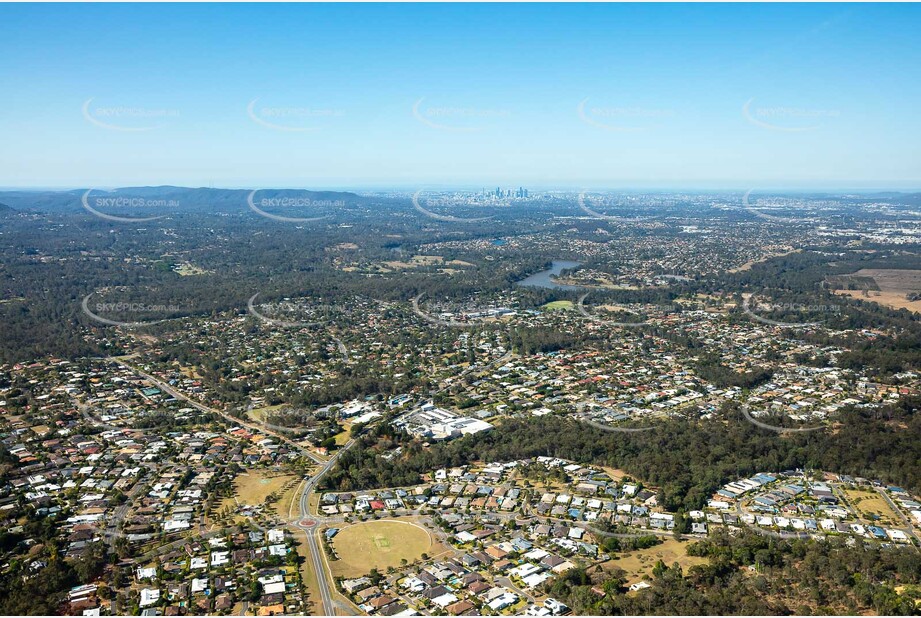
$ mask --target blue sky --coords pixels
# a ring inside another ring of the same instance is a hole
[[[921,6],[906,5],[822,4],[470,5],[185,5],[3,5],[0,15],[0,186],[71,187],[167,184],[234,187],[385,188],[510,186],[592,188],[821,188],[830,189],[921,189]]]

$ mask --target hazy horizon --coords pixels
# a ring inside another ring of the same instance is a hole
[[[522,187],[531,191],[552,192],[671,193],[742,193],[751,190],[769,194],[805,194],[809,193],[832,194],[871,194],[886,193],[913,194],[921,192],[921,188],[872,186],[864,187],[848,187],[818,186],[812,187],[739,185],[735,186],[620,186],[564,185],[550,186],[517,183],[509,181],[482,185],[457,185],[430,183],[415,185],[390,186],[364,185],[269,185],[253,186],[237,185],[215,186],[176,184],[115,185],[103,186],[0,186],[0,192],[63,192],[87,190],[111,191],[123,189],[173,187],[181,189],[244,190],[264,189],[279,190],[299,190],[317,192],[387,192],[402,193],[418,191],[490,191],[499,186],[503,189]]]

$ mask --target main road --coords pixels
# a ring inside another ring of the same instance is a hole
[[[251,423],[235,417],[221,410],[207,406],[178,391],[162,380],[116,357],[107,357],[109,361],[122,365],[156,385],[159,389],[177,399],[185,402],[201,411],[218,415],[222,417],[229,422],[237,424],[251,430],[271,435],[289,446],[294,448],[311,459],[316,463],[322,464],[323,460],[306,448],[283,435],[259,424]]]
[[[321,468],[305,482],[300,499],[300,519],[296,525],[303,530],[307,539],[307,546],[310,556],[311,563],[315,572],[322,605],[322,611],[320,615],[329,616],[336,615],[337,608],[348,614],[352,613],[351,607],[347,604],[333,599],[335,593],[330,588],[329,572],[324,551],[318,540],[319,530],[319,520],[328,520],[317,515],[312,515],[309,511],[309,499],[314,489],[325,474],[329,472],[337,461],[340,455],[353,446],[356,441],[353,437],[326,462],[322,464]],[[480,371],[486,371],[492,366],[506,362],[513,356],[510,351],[498,359],[486,364]],[[476,368],[472,366],[457,376],[462,377]],[[450,386],[445,386],[430,394],[434,395],[446,390]]]
[[[295,525],[305,532],[310,562],[315,573],[320,594],[322,615],[331,616],[336,615],[337,608],[348,614],[352,614],[352,609],[348,604],[334,599],[335,594],[330,585],[330,575],[325,555],[318,539],[320,517],[311,515],[309,511],[309,503],[310,497],[319,482],[335,465],[340,455],[355,444],[356,439],[352,438],[328,460],[323,460],[305,448],[281,434],[261,425],[247,422],[232,416],[221,410],[207,406],[191,398],[177,390],[164,381],[116,357],[108,357],[109,361],[117,363],[143,377],[155,385],[162,391],[188,404],[201,411],[218,415],[230,422],[252,430],[268,434],[293,447],[321,466],[312,476],[306,478],[300,498],[300,518]],[[508,361],[513,356],[510,351],[502,356],[488,363],[480,369],[481,374],[491,367]],[[460,378],[478,368],[472,365],[456,377]],[[448,389],[451,385],[446,385],[431,394],[435,395]]]
[[[307,538],[307,545],[312,566],[316,575],[322,604],[322,615],[335,615],[337,607],[348,609],[347,605],[334,601],[323,553],[317,539],[318,531],[317,521],[310,518],[309,507],[309,498],[318,483],[335,465],[339,456],[355,443],[355,439],[350,439],[344,446],[325,462],[305,448],[282,435],[257,424],[249,423],[228,414],[221,410],[210,407],[192,399],[174,388],[164,381],[118,358],[109,356],[108,360],[119,364],[133,371],[155,385],[162,391],[204,412],[216,414],[228,421],[250,429],[271,435],[306,455],[322,466],[304,484],[300,500],[300,520],[296,525],[304,531]]]
[[[312,567],[315,573],[321,601],[321,615],[334,616],[338,607],[348,611],[348,606],[344,604],[334,600],[323,550],[318,541],[319,528],[317,519],[312,518],[309,509],[310,496],[322,477],[330,471],[336,463],[340,455],[353,446],[356,441],[353,437],[338,451],[312,476],[304,484],[300,499],[300,520],[295,524],[304,531],[307,541],[307,547]]]

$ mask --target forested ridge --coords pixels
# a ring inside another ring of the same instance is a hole
[[[921,598],[921,555],[914,549],[885,550],[860,544],[851,547],[842,538],[826,541],[804,540],[786,541],[746,532],[736,537],[721,533],[689,545],[688,554],[709,558],[708,564],[683,569],[677,564],[657,563],[648,582],[651,587],[631,595],[626,594],[625,573],[618,568],[606,573],[597,568],[573,570],[547,585],[547,592],[568,604],[577,615],[803,615],[876,613],[883,615],[916,615],[920,611],[915,599]]]
[[[781,435],[752,426],[735,410],[728,410],[726,420],[668,420],[652,431],[629,433],[604,431],[578,421],[552,415],[534,418],[505,420],[492,430],[428,447],[384,425],[362,437],[358,445],[341,455],[338,465],[324,479],[325,487],[339,491],[408,485],[420,482],[421,475],[443,467],[464,465],[476,461],[508,461],[539,456],[549,456],[619,468],[648,483],[661,487],[660,504],[668,510],[689,510],[702,507],[715,490],[728,481],[760,471],[780,471],[805,467],[879,479],[921,492],[921,413],[921,399],[909,398],[880,415],[850,410],[828,431]],[[387,460],[380,455],[398,444],[403,446],[402,456]]]

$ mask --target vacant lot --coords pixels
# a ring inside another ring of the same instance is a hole
[[[265,422],[268,415],[289,407],[284,404],[278,404],[280,405],[268,406],[249,410],[247,414],[256,421],[261,423]]]
[[[442,256],[415,255],[408,262],[402,261],[390,261],[384,262],[384,265],[392,269],[396,270],[417,268],[419,267],[439,265],[445,262]]]
[[[174,271],[181,276],[192,276],[205,274],[209,274],[209,272],[188,262],[183,262],[173,266]]]
[[[631,584],[640,581],[646,575],[651,573],[657,561],[662,560],[668,567],[677,562],[685,570],[692,566],[706,564],[708,559],[698,557],[688,556],[685,550],[689,542],[677,540],[673,538],[668,538],[660,545],[642,550],[635,551],[604,563],[603,567],[607,570],[618,568],[623,569],[627,574],[627,582]]]
[[[859,511],[861,517],[870,522],[886,525],[899,525],[899,519],[882,496],[877,492],[872,490],[850,489],[846,489],[842,491],[850,504]]]
[[[334,576],[355,577],[367,574],[373,567],[384,573],[389,566],[400,567],[402,558],[411,563],[420,558],[422,554],[436,555],[445,549],[435,541],[427,530],[409,520],[387,520],[354,524],[341,529],[333,540],[333,546],[341,559],[329,562]]]
[[[281,495],[283,487],[290,481],[294,481],[297,477],[285,474],[275,475],[265,471],[253,472],[237,476],[234,482],[234,496],[238,504],[257,505],[264,504],[267,496],[273,493]]]
[[[626,477],[633,478],[627,473],[622,470],[610,467],[602,466],[602,470],[608,474],[611,478],[619,482],[623,480]]]
[[[343,423],[342,426],[343,430],[334,436],[336,445],[337,447],[341,447],[345,445],[351,437],[350,428],[351,430],[351,423]]]
[[[781,257],[802,251],[799,249],[795,250],[791,249],[780,252],[769,253],[756,260],[749,261],[738,267],[727,270],[731,273],[736,273],[750,270],[757,264],[762,263],[777,257]]]
[[[300,506],[299,498],[304,485],[302,481],[287,483],[286,488],[280,495],[278,502],[274,506],[276,511],[280,517],[287,519],[296,518],[300,512]]]
[[[891,308],[903,308],[915,311],[921,311],[921,300],[908,300],[909,295],[921,293],[921,270],[893,269],[861,269],[855,273],[829,279],[833,284],[859,288],[851,290],[836,290],[835,293],[850,296],[854,298],[872,301]]]

